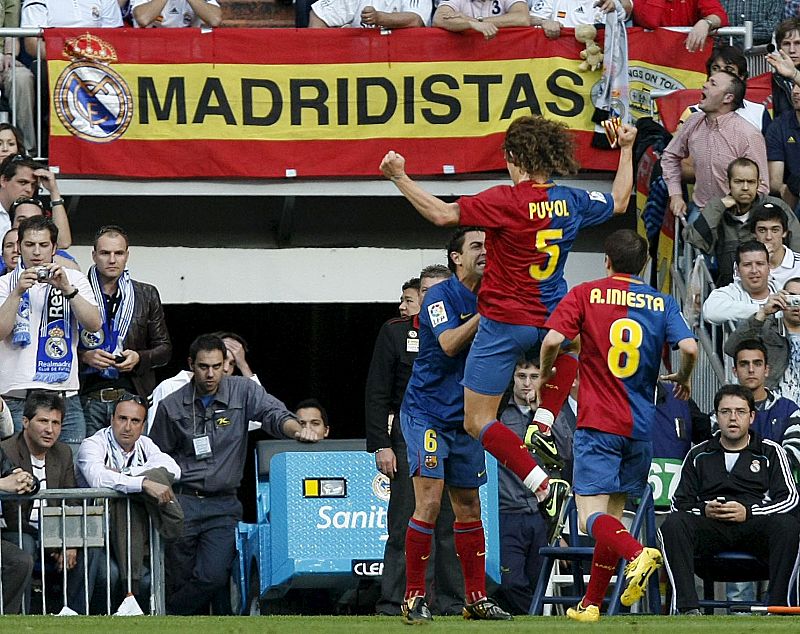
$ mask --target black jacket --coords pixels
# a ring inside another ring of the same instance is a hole
[[[782,448],[775,442],[760,438],[755,432],[750,432],[750,441],[747,447],[741,451],[739,457],[730,473],[726,470],[724,449],[719,442],[720,432],[716,432],[712,438],[694,447],[685,458],[682,466],[680,482],[673,498],[672,510],[689,512],[700,515],[705,515],[705,503],[719,496],[741,503],[746,508],[748,517],[790,512],[798,505],[798,493],[793,480],[787,456]]]
[[[377,337],[365,387],[365,411],[366,447],[368,452],[373,452],[378,449],[393,447],[399,443],[404,442],[398,418],[401,405],[419,347],[418,321],[416,317],[402,317],[389,320],[383,324]],[[388,427],[388,418],[391,413],[395,415],[390,439]]]

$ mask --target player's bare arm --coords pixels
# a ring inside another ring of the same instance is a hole
[[[405,173],[405,157],[393,151],[389,151],[382,160],[380,168],[385,177],[393,182],[400,191],[423,217],[437,226],[454,226],[458,224],[460,216],[458,203],[446,203],[423,189]]]
[[[620,154],[618,168],[612,186],[612,194],[614,201],[614,215],[626,213],[633,186],[633,146],[638,131],[634,126],[627,124],[622,124],[617,132],[618,141],[620,146]]]
[[[561,333],[555,330],[549,330],[542,343],[540,353],[540,376],[534,383],[534,389],[537,401],[541,402],[541,396],[540,391],[542,387],[553,375],[553,367],[559,352],[566,337]]]
[[[698,356],[698,349],[697,342],[692,338],[687,338],[680,341],[678,345],[680,356],[680,364],[677,372],[659,377],[661,381],[666,381],[674,383],[674,395],[679,399],[684,400],[688,400],[691,395],[691,389],[690,378]]]
[[[477,331],[480,317],[477,313],[464,323],[455,328],[449,329],[442,333],[438,339],[439,344],[445,354],[450,357],[454,357],[465,347],[471,342]]]

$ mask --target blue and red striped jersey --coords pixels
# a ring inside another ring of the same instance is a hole
[[[570,340],[580,335],[581,347],[579,359],[578,428],[589,428],[641,440],[649,440],[652,422],[655,416],[655,390],[664,342],[674,346],[680,341],[694,336],[685,321],[673,297],[660,293],[635,276],[617,274],[610,277],[578,285],[565,296],[547,322],[546,327],[558,331]]]

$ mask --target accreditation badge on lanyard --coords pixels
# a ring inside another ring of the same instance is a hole
[[[212,456],[212,451],[208,434],[202,436],[193,438],[193,445],[196,458],[200,460],[208,458]]]

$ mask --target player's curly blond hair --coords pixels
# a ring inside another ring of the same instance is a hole
[[[574,141],[566,125],[538,116],[522,116],[513,121],[508,128],[503,146],[507,161],[520,168],[529,175],[538,174],[564,176],[577,173],[579,165],[574,156]]]

